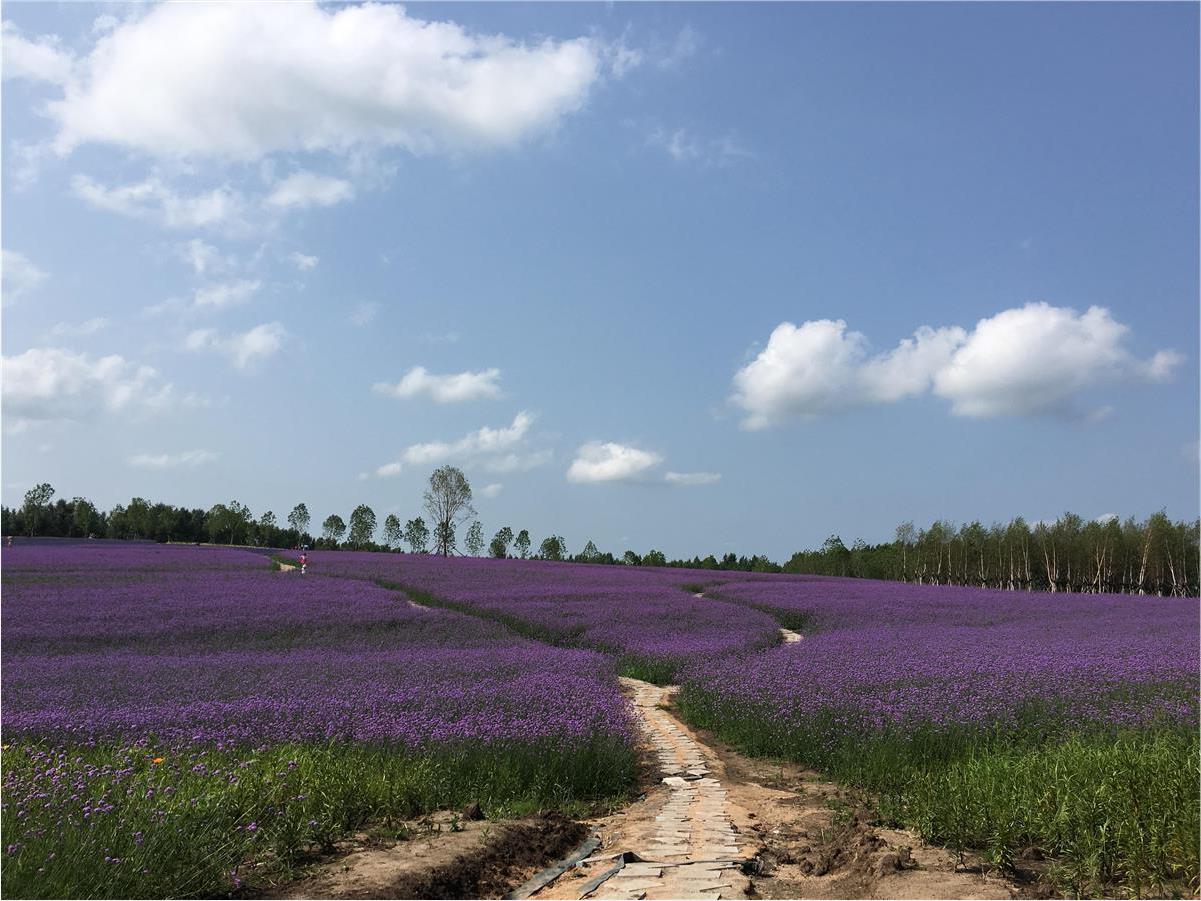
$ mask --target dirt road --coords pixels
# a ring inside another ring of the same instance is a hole
[[[946,850],[923,847],[914,834],[872,826],[870,813],[857,807],[847,791],[797,766],[746,758],[689,729],[669,711],[675,689],[623,678],[623,686],[642,720],[647,746],[658,766],[657,783],[640,799],[617,814],[593,822],[602,842],[591,858],[533,896],[538,899],[795,898],[1014,898],[1013,888],[1000,878],[964,871],[957,858]]]

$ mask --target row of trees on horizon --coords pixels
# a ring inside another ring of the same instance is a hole
[[[54,500],[54,487],[44,482],[27,491],[21,508],[0,507],[0,526],[6,535],[147,540],[289,548],[344,549],[549,560],[612,565],[686,567],[699,569],[808,574],[1001,589],[1197,596],[1201,521],[1173,522],[1162,510],[1142,521],[1114,517],[1088,521],[1072,513],[1031,526],[1022,518],[989,526],[974,522],[958,526],[941,520],[924,529],[907,522],[897,527],[894,541],[871,545],[859,540],[849,546],[833,534],[818,549],[797,551],[782,566],[761,555],[722,555],[670,560],[660,551],[612,553],[600,551],[591,539],[573,556],[562,536],[551,533],[535,547],[529,531],[503,526],[488,540],[474,509],[469,481],[458,468],[446,466],[436,470],[424,495],[424,513],[402,523],[395,514],[387,514],[381,526],[372,507],[360,503],[345,520],[336,513],[323,519],[318,537],[311,535],[311,516],[306,503],[298,503],[281,522],[271,510],[255,518],[247,506],[235,500],[205,509],[178,507],[137,497],[104,513],[84,497]],[[462,551],[456,537],[465,526]]]

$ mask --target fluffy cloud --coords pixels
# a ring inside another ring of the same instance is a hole
[[[438,375],[430,373],[422,366],[411,368],[396,384],[378,383],[372,387],[378,393],[399,398],[410,398],[426,396],[438,403],[456,403],[500,396],[499,379],[501,370],[492,368],[476,372],[468,371],[454,374]]]
[[[497,497],[503,489],[503,484],[499,483],[491,483],[486,485],[481,489],[480,494],[483,498],[491,499]]]
[[[133,467],[146,469],[193,468],[215,461],[220,457],[218,453],[205,450],[191,450],[172,455],[167,453],[155,454],[137,454],[128,458],[128,464]]]
[[[331,206],[352,199],[354,195],[354,189],[350,182],[345,180],[316,174],[311,172],[303,171],[290,175],[276,184],[266,199],[266,203],[270,206],[287,209]]]
[[[43,37],[32,40],[24,37],[12,23],[4,22],[2,27],[3,79],[19,79],[65,85],[72,79],[74,60],[69,53],[61,49],[56,38]]]
[[[247,369],[253,364],[272,356],[280,350],[288,334],[282,324],[277,321],[258,325],[245,332],[224,335],[211,328],[195,330],[187,335],[184,344],[186,349],[194,352],[211,351],[227,356],[237,369]]]
[[[1126,378],[1163,380],[1181,359],[1173,351],[1161,351],[1145,362],[1135,359],[1122,345],[1128,327],[1114,321],[1107,310],[1095,306],[1084,313],[1034,302],[980,321],[970,333],[958,326],[935,329],[924,326],[888,352],[872,354],[865,335],[847,329],[845,321],[816,320],[797,325],[784,321],[773,331],[765,348],[734,376],[732,401],[747,413],[743,427],[756,430],[793,419],[832,414],[863,405],[889,403],[931,392],[950,401],[953,414],[980,417],[1007,415],[1074,414],[1074,400],[1090,387]]]
[[[155,176],[137,183],[115,186],[105,186],[85,175],[76,175],[71,182],[73,194],[98,209],[155,222],[170,228],[246,228],[244,220],[246,203],[239,193],[225,186],[194,195],[181,194]]]
[[[1161,351],[1147,361],[1136,360],[1122,344],[1129,327],[1115,321],[1107,309],[1092,306],[1082,315],[1071,309],[1036,302],[980,321],[946,366],[939,369],[934,378],[934,393],[951,401],[954,414],[981,417],[1015,414],[1073,414],[1077,396],[1092,386],[1132,378],[1165,379],[1181,358],[1172,351]]]
[[[580,447],[567,472],[567,480],[579,483],[628,480],[636,478],[661,463],[663,458],[659,454],[630,446],[612,442],[589,442]]]
[[[192,239],[179,248],[181,258],[190,265],[196,275],[201,276],[213,270],[227,268],[230,261],[221,255],[217,248],[200,239]]]
[[[374,473],[379,477],[389,477],[401,473],[405,466],[426,466],[452,462],[463,462],[477,465],[490,472],[506,472],[525,471],[544,465],[553,458],[550,450],[529,450],[528,437],[535,416],[525,411],[520,411],[509,426],[499,428],[485,427],[476,430],[453,442],[429,442],[412,444],[402,452],[399,459],[378,467]]]
[[[712,484],[720,480],[720,473],[704,472],[681,473],[668,470],[665,474],[665,481],[672,484],[687,486],[692,486]]]
[[[16,356],[3,357],[3,404],[5,418],[14,424],[43,420],[82,420],[91,418],[98,412],[143,412],[160,410],[180,401],[170,383],[164,382],[153,368],[135,364],[118,355],[95,357],[56,348],[34,348]]]
[[[371,4],[324,9],[309,1],[280,4],[159,4],[101,34],[88,55],[74,62],[20,63],[24,71],[41,71],[65,83],[62,97],[49,103],[47,112],[57,124],[56,149],[64,154],[85,143],[107,143],[158,156],[209,156],[247,160],[278,152],[346,151],[358,146],[397,146],[416,153],[511,145],[550,126],[582,106],[590,88],[601,75],[603,48],[591,38],[525,44],[502,35],[476,35],[453,23],[413,19],[399,5]]]
[[[647,137],[647,145],[662,150],[677,163],[690,163],[701,167],[726,166],[743,159],[753,158],[753,154],[731,135],[714,138],[703,138],[684,128],[669,130],[658,128]]]
[[[20,252],[4,249],[0,254],[0,293],[6,306],[37,289],[48,277],[46,273]]]

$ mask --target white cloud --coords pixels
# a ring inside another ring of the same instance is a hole
[[[180,255],[192,268],[195,274],[199,276],[218,268],[224,268],[228,265],[228,261],[224,259],[217,248],[197,238],[189,241],[180,247]]]
[[[193,403],[193,398],[179,399],[171,384],[162,380],[153,368],[136,364],[118,355],[94,357],[57,348],[32,348],[19,355],[3,357],[3,411],[8,424],[42,420],[81,420],[91,418],[99,412],[143,412],[160,410],[180,402]]]
[[[416,153],[512,145],[553,125],[581,107],[601,72],[602,47],[592,38],[557,41],[549,38],[526,44],[501,35],[473,34],[457,24],[412,18],[398,5],[372,4],[324,8],[310,1],[279,4],[160,4],[106,32],[77,64],[77,77],[47,109],[59,128],[54,144],[60,154],[86,143],[105,143],[166,157],[207,156],[251,160],[275,152],[348,151],[360,146],[397,146]]]
[[[659,454],[627,445],[611,442],[589,442],[580,447],[567,472],[567,479],[573,482],[586,483],[635,479],[663,461]]]
[[[0,254],[0,293],[6,306],[37,289],[49,276],[21,252],[4,249]]]
[[[22,79],[65,86],[72,80],[74,61],[71,54],[61,49],[56,37],[43,37],[32,40],[23,37],[13,23],[5,21],[2,27],[3,79]]]
[[[315,268],[318,264],[319,258],[313,255],[306,255],[299,252],[294,252],[288,257],[299,271],[309,271]]]
[[[702,46],[703,42],[701,35],[687,23],[680,31],[671,45],[659,58],[656,63],[660,69],[668,70],[677,69],[685,62],[698,54]]]
[[[155,454],[137,454],[128,458],[128,464],[136,468],[155,469],[182,468],[180,467],[194,468],[214,461],[219,458],[219,453],[205,450],[191,450],[172,455],[167,453]]]
[[[287,209],[331,206],[352,199],[354,195],[354,189],[350,182],[345,180],[321,175],[306,171],[300,171],[290,175],[278,183],[266,199],[267,205]]]
[[[732,135],[728,134],[717,138],[704,138],[696,135],[685,128],[668,129],[658,128],[647,137],[647,145],[662,150],[677,163],[690,163],[704,168],[726,166],[743,159],[753,158],[754,154]]]
[[[108,187],[83,174],[74,176],[71,183],[73,194],[98,209],[155,222],[170,228],[245,228],[244,214],[246,204],[241,195],[225,186],[195,195],[181,194],[154,176],[138,183]]]
[[[710,472],[700,472],[684,473],[669,471],[665,473],[665,479],[668,483],[687,486],[705,485],[715,483],[721,479],[721,474]]]
[[[184,343],[185,349],[195,352],[211,351],[226,355],[237,369],[247,369],[253,364],[272,356],[280,350],[288,334],[282,324],[276,321],[258,325],[245,332],[223,335],[213,328],[194,330],[187,335]]]
[[[526,411],[520,411],[509,426],[500,428],[484,427],[469,433],[457,441],[449,442],[436,441],[412,444],[401,453],[400,459],[383,465],[376,469],[375,474],[381,478],[399,474],[405,466],[424,466],[459,461],[479,466],[487,471],[497,473],[525,471],[547,464],[553,455],[550,450],[527,450],[527,438],[535,417]]]
[[[848,330],[843,320],[812,320],[798,326],[784,321],[772,333],[765,348],[734,376],[732,401],[746,412],[743,427],[757,430],[789,420],[830,414],[865,405],[891,403],[930,392],[951,401],[953,414],[979,417],[1005,415],[1075,414],[1073,401],[1088,388],[1126,377],[1158,380],[1166,377],[1180,356],[1164,350],[1146,362],[1135,360],[1121,344],[1128,327],[1114,321],[1107,310],[1095,306],[1082,315],[1071,309],[1033,303],[981,320],[970,333],[959,327],[933,328],[923,326],[888,352],[872,354],[865,335]]]
[[[481,489],[480,493],[482,497],[489,499],[497,497],[503,489],[503,484],[499,483],[491,483],[486,485]]]
[[[428,397],[437,403],[452,403],[500,397],[499,383],[500,369],[492,368],[476,372],[468,371],[453,374],[437,375],[429,373],[423,366],[411,368],[396,384],[376,383],[372,389],[378,393],[400,398]]]
[[[380,307],[379,303],[371,302],[364,302],[356,305],[350,316],[351,323],[357,326],[362,327],[371,323],[377,314]]]
[[[217,310],[245,303],[258,292],[261,286],[261,282],[257,280],[238,280],[230,282],[213,284],[199,289],[194,294],[193,305],[199,309]]]
[[[1163,380],[1181,357],[1170,351],[1162,351],[1146,362],[1138,361],[1122,346],[1128,327],[1114,320],[1107,309],[1094,306],[1081,315],[1071,308],[1057,308],[1044,303],[1032,303],[981,320],[949,362],[934,375],[934,393],[951,401],[954,414],[976,417],[1047,414],[1074,415],[1076,397],[1090,387],[1131,377]]]
[[[49,330],[48,335],[53,338],[72,337],[84,337],[92,335],[108,326],[108,320],[103,317],[96,317],[79,323],[59,322]]]
[[[1119,515],[1115,513],[1107,513],[1095,518],[1094,522],[1104,525],[1114,521],[1119,520]]]

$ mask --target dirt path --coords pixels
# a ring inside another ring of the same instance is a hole
[[[796,898],[1012,898],[1014,888],[999,878],[963,871],[956,856],[942,849],[924,847],[912,833],[874,827],[870,813],[857,806],[851,793],[795,765],[747,758],[688,728],[669,711],[675,689],[623,678],[623,685],[641,719],[657,772],[645,795],[619,813],[593,822],[602,842],[594,855],[533,896],[537,899]]]

